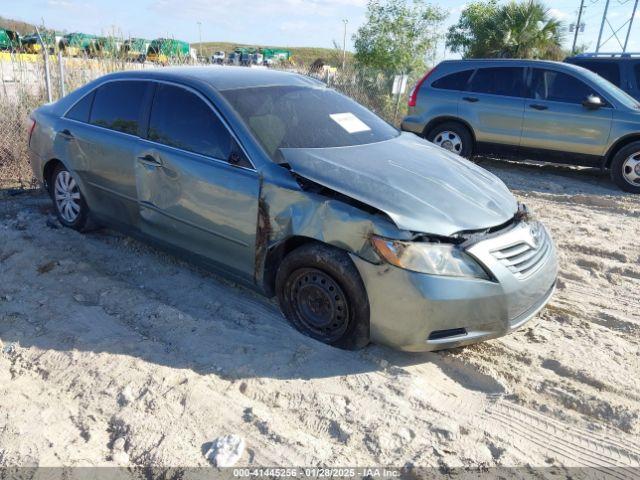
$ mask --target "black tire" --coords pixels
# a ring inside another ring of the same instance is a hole
[[[426,139],[433,143],[436,143],[436,139],[443,133],[448,131],[457,134],[460,139],[462,144],[459,150],[452,151],[465,158],[469,158],[472,156],[474,148],[474,143],[472,135],[466,126],[461,123],[453,121],[447,121],[439,124],[429,130],[425,136]]]
[[[369,303],[365,288],[358,271],[346,252],[320,243],[314,243],[301,246],[288,254],[280,264],[276,277],[276,291],[281,308],[288,321],[302,333],[324,343],[340,348],[354,350],[364,347],[369,343]]]
[[[71,221],[64,215],[56,199],[56,183],[59,176],[65,173],[69,176],[70,172],[62,164],[58,164],[54,169],[48,182],[50,196],[51,196],[55,212],[58,219],[63,226],[79,231],[87,231],[92,225],[90,220],[89,209],[86,203],[83,195],[78,185],[77,184],[74,191],[75,194],[76,190],[79,197],[76,202],[79,207],[79,211],[76,217]]]
[[[625,177],[625,173],[629,174],[632,167],[624,163],[631,158],[636,158],[640,160],[640,141],[636,141],[624,147],[617,152],[610,166],[610,175],[613,182],[624,191],[636,194],[640,194],[640,179],[636,179],[633,183]],[[640,176],[640,171],[639,173],[636,168],[636,175]]]

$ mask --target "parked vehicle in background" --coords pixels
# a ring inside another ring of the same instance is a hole
[[[576,56],[565,58],[565,62],[580,66],[596,73],[628,93],[639,101],[640,99],[640,53],[585,53]]]
[[[402,129],[419,135],[446,149],[465,157],[478,153],[496,154],[547,161],[608,168],[615,183],[625,191],[640,193],[640,103],[604,78],[584,68],[566,63],[530,60],[459,60],[442,62],[422,78],[411,92],[409,100],[409,112],[402,122]]]
[[[361,348],[371,340],[407,350],[434,350],[473,343],[505,334],[523,325],[544,306],[553,293],[557,272],[556,250],[548,233],[493,174],[414,135],[402,133],[359,104],[309,77],[266,69],[206,67],[155,69],[115,73],[94,81],[54,103],[44,105],[33,112],[29,141],[30,156],[35,175],[48,188],[60,223],[80,231],[97,221],[162,245],[278,299],[285,316],[301,333],[342,348]]]
[[[256,52],[252,54],[251,61],[253,65],[262,65],[263,63],[263,56],[261,53],[257,52]]]
[[[60,33],[49,30],[41,30],[39,39],[37,31],[23,37],[22,38],[22,48],[25,53],[34,54],[42,53],[42,46],[40,42],[40,38],[41,38],[49,53],[54,53],[58,48],[64,36]]]
[[[9,51],[16,52],[20,50],[21,46],[21,38],[18,32],[12,30],[4,29],[0,29],[0,51]]]
[[[186,42],[170,38],[157,38],[159,39],[152,40],[149,46],[147,54],[147,58],[149,61],[166,64],[169,59],[190,59],[192,54],[190,44]]]
[[[65,55],[75,57],[94,54],[97,50],[97,46],[98,36],[76,32],[64,35],[59,44],[59,46]]]
[[[225,52],[223,51],[218,51],[213,54],[211,58],[211,62],[217,64],[223,64],[225,60],[226,56]]]
[[[227,64],[232,65],[239,65],[240,61],[240,54],[236,52],[230,52],[227,58]]]
[[[142,62],[146,61],[147,54],[151,41],[143,38],[130,38],[125,40],[121,48],[121,51],[123,55],[127,60],[132,61]]]

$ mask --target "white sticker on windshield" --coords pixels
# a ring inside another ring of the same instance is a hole
[[[346,131],[351,134],[353,133],[357,133],[371,130],[372,129],[354,115],[354,114],[348,112],[344,113],[330,114],[330,118],[337,123]]]

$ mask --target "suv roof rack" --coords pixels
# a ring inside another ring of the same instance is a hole
[[[575,55],[575,57],[584,58],[613,58],[617,57],[626,58],[632,58],[640,57],[640,52],[599,52],[597,53],[583,53]]]

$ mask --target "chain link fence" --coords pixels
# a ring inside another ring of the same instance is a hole
[[[50,55],[47,63],[42,55],[0,54],[0,189],[15,188],[36,188],[28,159],[27,144],[29,112],[48,101],[49,96],[54,100],[105,74],[117,71],[162,68],[168,65],[133,62],[115,58],[70,58]],[[311,76],[324,82],[329,86],[361,103],[395,126],[406,112],[406,94],[397,95],[391,94],[395,73],[362,69],[348,65],[344,70],[322,65],[308,68],[285,64],[269,67]],[[189,64],[200,65],[192,60],[186,61],[173,60],[168,66]],[[409,78],[409,85],[415,79]]]

